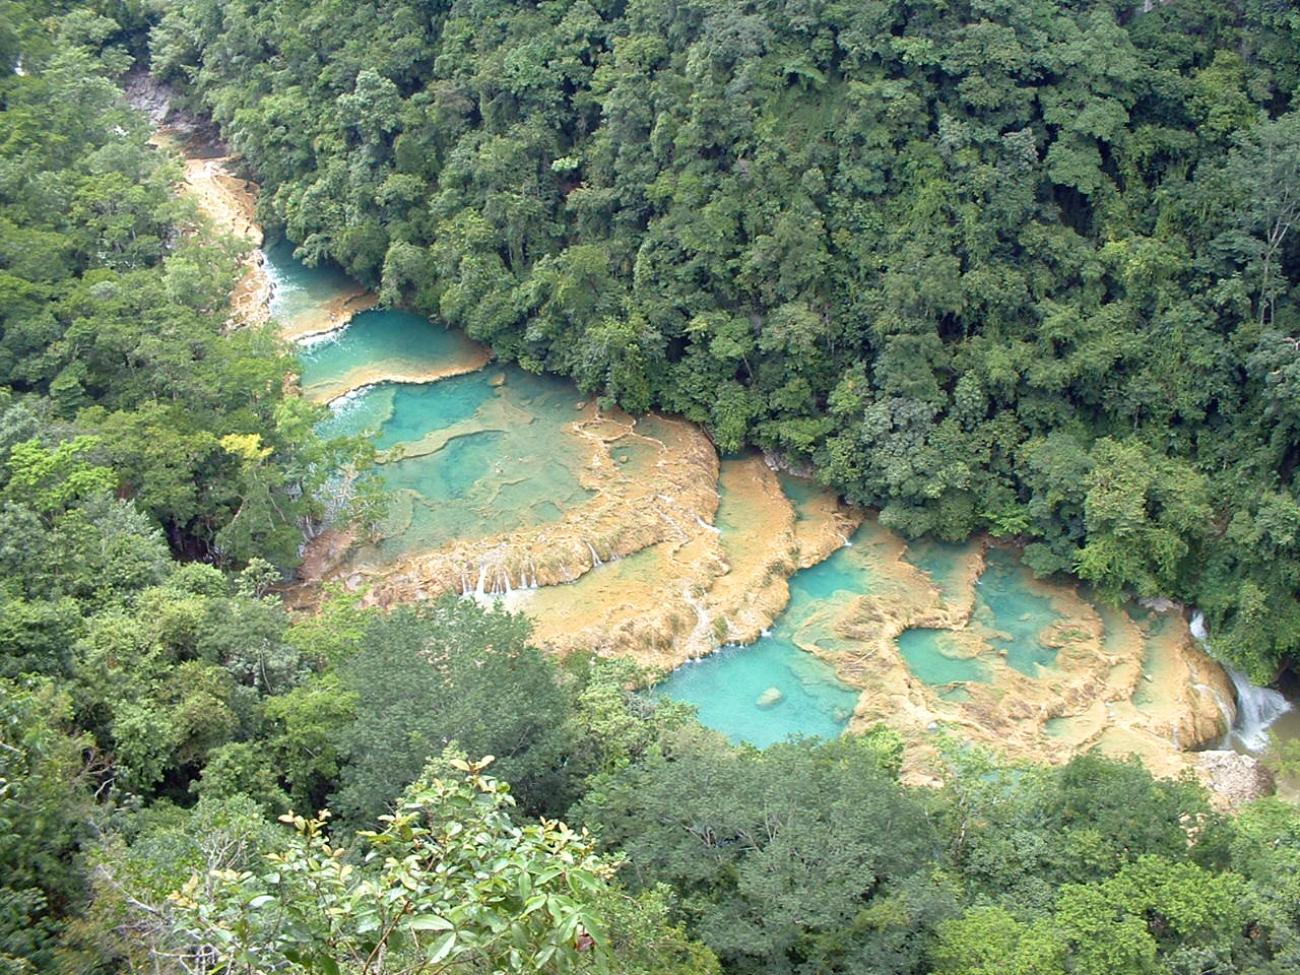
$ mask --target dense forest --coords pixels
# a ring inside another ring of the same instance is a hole
[[[658,407],[707,424],[723,451],[749,443],[784,454],[906,534],[960,539],[981,530],[1028,540],[1027,559],[1039,572],[1071,571],[1107,591],[1176,596],[1205,610],[1219,651],[1266,680],[1300,647],[1300,510],[1296,496],[1300,244],[1291,229],[1300,212],[1300,15],[1287,0],[1184,0],[1144,5],[1136,0],[566,0],[494,2],[174,0],[152,33],[153,70],[192,91],[264,185],[264,215],[311,260],[333,259],[392,301],[435,315],[532,369],[557,371],[635,411]]]
[[[1128,4],[1091,2],[615,3],[0,2],[0,973],[556,973],[842,975],[1282,975],[1300,970],[1300,813],[1275,799],[1224,816],[1193,781],[1156,781],[1141,766],[1085,755],[1062,767],[1010,767],[952,740],[942,789],[900,785],[900,740],[886,729],[831,742],[736,748],[679,705],[628,692],[635,676],[620,662],[543,656],[523,618],[455,599],[381,613],[337,592],[314,614],[290,614],[275,589],[329,502],[327,473],[364,450],[313,434],[319,411],[285,392],[291,359],[271,329],[225,329],[239,253],[174,192],[182,172],[117,88],[124,71],[141,62],[192,90],[264,181],[266,218],[315,259],[334,258],[397,303],[435,312],[531,367],[561,371],[635,409],[657,404],[707,422],[725,449],[749,441],[787,453],[910,532],[1024,534],[1041,570],[1071,569],[1107,588],[1191,595],[1212,615],[1223,650],[1270,671],[1300,643],[1296,551],[1296,244],[1300,20],[1287,2],[1179,0],[1138,17]]]

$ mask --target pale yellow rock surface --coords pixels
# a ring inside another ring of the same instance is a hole
[[[301,311],[285,321],[280,322],[280,334],[289,341],[299,341],[303,339],[327,335],[345,328],[352,318],[378,305],[378,295],[357,284],[354,289],[341,291],[309,309]]]

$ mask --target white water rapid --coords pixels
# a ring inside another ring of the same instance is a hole
[[[1251,683],[1244,673],[1225,663],[1224,668],[1233,683],[1237,706],[1236,719],[1229,736],[1235,738],[1251,752],[1263,751],[1268,745],[1268,728],[1283,714],[1293,707],[1279,690],[1261,687]],[[1207,644],[1207,632],[1203,613],[1198,610],[1194,612],[1190,625],[1191,634],[1203,644]]]

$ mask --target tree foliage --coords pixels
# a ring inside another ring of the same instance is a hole
[[[1296,533],[1272,530],[1274,511],[1297,502],[1290,384],[1297,353],[1297,70],[1300,40],[1294,16],[1272,1],[897,2],[661,0],[449,4],[175,0],[152,32],[154,70],[190,87],[264,183],[263,212],[311,260],[331,258],[390,298],[442,319],[532,369],[549,369],[633,410],[660,407],[706,424],[726,451],[747,443],[782,452],[904,532],[960,538],[980,529],[1030,538],[1039,570],[1077,572],[1108,590],[1170,593],[1203,606],[1226,654],[1265,677],[1300,644]]]

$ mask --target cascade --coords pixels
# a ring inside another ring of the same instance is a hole
[[[703,529],[716,534],[721,534],[721,529],[714,525],[707,523],[702,517],[697,514],[695,517],[698,525]]]
[[[1253,685],[1244,674],[1233,667],[1225,665],[1225,669],[1233,683],[1237,701],[1237,720],[1232,732],[1235,736],[1250,751],[1262,751],[1268,744],[1268,727],[1292,707],[1279,690]]]
[[[488,376],[485,351],[415,315],[369,309],[374,300],[350,282],[301,268],[284,254],[283,268],[268,262],[285,336],[302,341],[299,389],[329,407],[329,435],[366,436],[381,450],[382,474],[395,500],[379,539],[359,541],[355,564],[324,550],[321,564],[338,579],[354,564],[366,570],[346,578],[384,583],[389,566],[404,574],[385,594],[386,600],[418,599],[452,587],[465,597],[522,607],[516,594],[548,585],[526,603],[564,635],[582,624],[609,652],[633,645],[657,666],[711,654],[721,638],[755,640],[678,671],[656,692],[697,705],[706,724],[761,747],[794,734],[833,738],[851,721],[895,720],[920,745],[944,722],[981,732],[979,719],[1010,685],[1028,713],[1064,699],[1056,688],[1096,687],[1113,670],[1114,647],[1098,650],[1095,617],[1078,606],[1074,593],[1031,584],[1012,555],[992,555],[993,573],[979,576],[984,550],[932,542],[908,546],[870,518],[870,527],[811,482],[758,477],[743,460],[718,462],[701,433],[676,421],[651,416],[634,421],[637,439],[629,440],[627,419],[575,407],[572,387],[504,365]],[[1251,748],[1286,702],[1232,674],[1243,709],[1237,733]],[[1116,745],[1138,740],[1133,731],[1155,730],[1178,751],[1183,725],[1168,726],[1160,707],[1126,718],[1107,709]],[[1201,712],[1232,714],[1229,690],[1218,673],[1189,699]],[[1047,748],[1030,719],[1010,739],[988,731],[978,741],[1003,741],[1017,755]],[[959,634],[952,646],[921,646],[922,675],[900,645],[939,631]],[[643,550],[641,561],[592,573],[584,589],[566,593],[558,584]],[[1069,667],[1081,660],[1079,678],[1055,661],[1061,641],[1072,646]],[[351,481],[339,480],[331,514],[346,500]],[[716,499],[698,478],[716,469]],[[605,599],[618,635],[600,619]],[[590,502],[591,519],[569,515]],[[842,684],[836,670],[841,663],[854,682]],[[543,552],[544,576],[528,553]],[[608,449],[621,468],[602,463]],[[983,615],[969,620],[972,602]]]
[[[1268,746],[1268,728],[1284,713],[1291,710],[1291,705],[1282,693],[1276,689],[1260,687],[1251,683],[1244,673],[1225,663],[1224,668],[1232,681],[1237,703],[1237,714],[1229,738],[1234,737],[1250,751],[1261,751]],[[1207,642],[1208,634],[1203,613],[1198,610],[1193,613],[1189,628],[1194,637],[1203,644]]]

